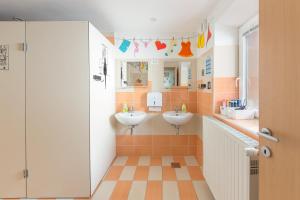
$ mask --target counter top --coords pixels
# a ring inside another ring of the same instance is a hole
[[[231,119],[223,115],[219,114],[214,114],[214,117],[219,120],[232,127],[236,129],[246,135],[258,141],[259,137],[257,133],[259,130],[259,121],[258,119],[248,120],[237,120]]]

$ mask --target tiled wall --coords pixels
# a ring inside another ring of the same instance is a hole
[[[123,107],[123,104],[126,103],[128,107],[134,106],[134,110],[147,111],[146,100],[147,102],[147,94],[152,88],[152,82],[150,81],[148,81],[148,85],[146,86],[140,86],[132,88],[129,92],[128,90],[116,92],[116,112],[121,112]]]
[[[198,114],[201,115],[212,115],[213,113],[213,94],[209,92],[199,91],[197,93],[198,102],[197,106]]]
[[[221,105],[223,100],[225,99],[229,100],[231,99],[235,99],[239,98],[239,89],[237,85],[236,87],[236,78],[234,77],[215,77],[214,80],[214,104],[214,112],[216,113],[220,113],[220,105]]]
[[[172,135],[137,135],[133,136],[127,135],[116,135],[117,145],[117,155],[138,155],[136,156],[145,155],[157,156],[172,155],[196,155],[202,161],[202,142],[198,135],[178,135],[180,136]]]
[[[187,105],[187,109],[188,111],[193,113],[197,113],[197,95],[196,91],[190,91],[186,88],[174,88],[167,92],[163,92],[163,97],[164,101],[163,106],[163,111],[168,111],[176,109],[174,108],[176,107],[180,109],[181,109],[182,104],[184,103]]]
[[[188,111],[193,113],[197,113],[197,92],[195,91],[191,91],[186,88],[175,88],[170,90],[162,92],[163,98],[163,103],[162,112],[173,110],[174,110],[177,106],[180,110],[183,103],[187,104],[187,109]],[[148,111],[147,104],[147,93],[152,90],[151,89],[151,82],[148,83],[148,87],[135,87],[132,91],[120,92],[120,91],[116,93],[116,111],[118,112],[122,111],[123,104],[127,102],[128,107],[133,106],[135,110],[145,111],[146,112]]]

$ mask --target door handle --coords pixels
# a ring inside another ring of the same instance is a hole
[[[270,141],[278,143],[279,141],[279,139],[275,137],[272,136],[272,133],[270,129],[266,128],[262,128],[260,132],[258,132],[258,135],[265,138],[266,139]]]

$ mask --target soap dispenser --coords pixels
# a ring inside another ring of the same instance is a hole
[[[124,103],[123,106],[122,112],[128,112],[128,107],[126,103]]]
[[[185,112],[183,113],[187,112],[187,109],[186,104],[183,104],[182,107],[182,112]]]

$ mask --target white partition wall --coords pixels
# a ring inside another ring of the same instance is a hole
[[[3,199],[12,195],[17,198],[18,197],[26,197],[26,181],[23,177],[23,171],[26,167],[25,158],[25,53],[22,48],[25,41],[25,22],[1,22],[0,41],[0,49],[8,48],[8,55],[7,59],[8,63],[8,69],[2,70],[0,65],[0,161],[0,195]],[[0,52],[1,56],[6,53]]]
[[[0,71],[0,123],[0,157],[1,161],[0,180],[0,198],[17,198],[21,197],[36,198],[89,198],[98,185],[115,156],[115,135],[112,125],[111,118],[115,111],[114,62],[114,47],[97,29],[87,22],[63,22],[0,22],[0,43],[9,44],[10,62],[9,70]],[[108,74],[105,88],[102,63],[103,57],[103,48],[106,49],[105,59],[107,64]],[[28,176],[23,177],[23,170],[28,171]],[[23,43],[27,43],[27,49],[22,50]],[[94,75],[101,77],[101,81],[94,79]]]
[[[114,55],[115,54],[113,45],[91,24],[89,24],[89,33],[90,65],[90,138],[91,176],[91,192],[93,193],[110,165],[116,154],[115,137],[115,132],[112,126],[111,119],[115,112],[115,75],[114,68],[115,64]],[[104,55],[105,53],[107,67],[106,88],[105,85],[105,78],[103,75]],[[97,81],[93,79],[93,75],[101,75],[101,81]]]

